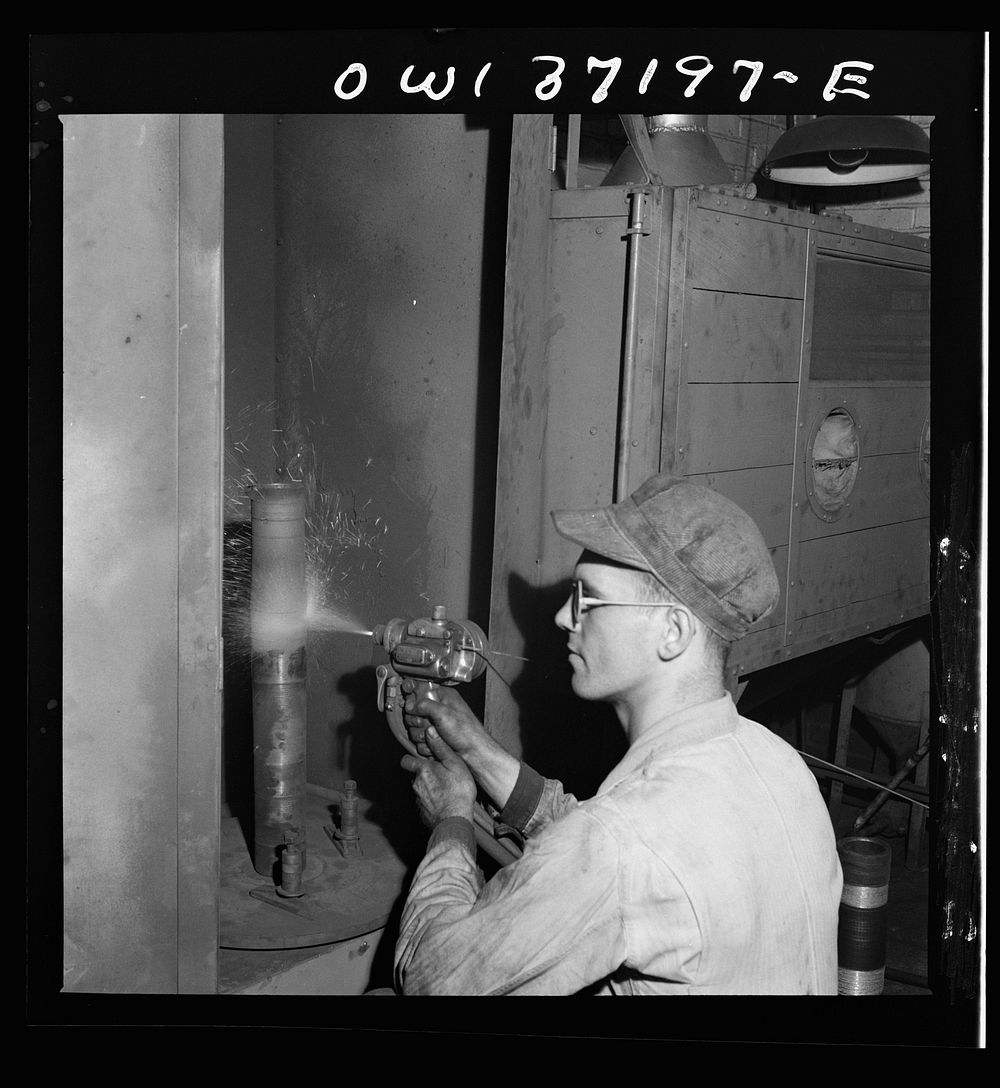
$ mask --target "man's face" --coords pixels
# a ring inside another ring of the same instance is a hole
[[[651,667],[656,658],[657,623],[649,611],[640,607],[594,606],[585,609],[577,626],[573,626],[571,601],[567,600],[554,617],[556,624],[566,632],[570,663],[573,670],[572,689],[581,698],[616,703],[635,693],[649,679]],[[638,601],[640,592],[635,572],[600,560],[585,552],[574,571],[574,578],[582,583],[584,596],[613,601]]]

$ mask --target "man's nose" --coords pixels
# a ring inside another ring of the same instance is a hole
[[[556,625],[560,628],[568,632],[573,630],[574,626],[572,620],[571,597],[567,597],[566,601],[557,612],[554,617]]]

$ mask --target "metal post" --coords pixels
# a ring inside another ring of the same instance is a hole
[[[637,305],[638,301],[641,236],[648,231],[643,222],[647,195],[642,189],[630,192],[631,206],[628,233],[629,259],[625,327],[625,354],[622,367],[615,480],[615,501],[620,501],[629,494],[628,472],[633,410],[635,370],[638,336]]]

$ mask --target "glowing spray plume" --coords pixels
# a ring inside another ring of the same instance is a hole
[[[305,502],[304,527],[305,573],[305,622],[308,633],[372,637],[372,617],[362,620],[350,600],[368,579],[381,576],[384,558],[383,543],[390,528],[385,518],[372,512],[372,498],[360,503],[354,493],[327,487],[316,465],[315,447],[280,443],[272,447],[279,475],[303,487]],[[224,616],[227,668],[246,661],[249,655],[251,538],[239,531],[248,501],[258,499],[264,493],[253,471],[244,462],[251,430],[266,420],[269,435],[276,402],[243,408],[230,432],[227,446],[226,505],[233,532],[228,534],[224,582]],[[527,661],[531,659],[484,646],[480,652],[487,657]],[[307,644],[307,655],[314,658],[322,649],[322,639]]]
[[[272,444],[277,478],[301,484],[305,494],[305,539],[306,621],[309,633],[371,636],[372,618],[361,619],[352,601],[373,577],[382,577],[383,542],[389,528],[385,519],[372,511],[373,500],[359,501],[354,492],[327,486],[317,465],[316,450],[312,443],[287,441],[272,425],[277,405],[274,401],[243,408],[228,429],[226,452],[226,489],[227,535],[223,590],[227,670],[243,668],[249,656],[250,581],[252,544],[250,534],[243,530],[248,505],[264,493],[255,473],[246,463],[251,443],[259,447],[265,433]],[[310,656],[323,652],[323,641],[319,638],[306,648]]]

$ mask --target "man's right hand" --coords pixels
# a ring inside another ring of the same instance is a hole
[[[516,783],[520,768],[520,760],[512,755],[487,732],[454,687],[441,685],[433,688],[433,697],[416,695],[423,689],[410,679],[404,679],[401,686],[405,696],[403,718],[411,741],[422,756],[435,757],[426,743],[426,730],[432,724],[449,748],[466,763],[477,784],[500,810],[504,807]]]
[[[453,687],[441,686],[435,687],[433,696],[418,697],[414,689],[418,686],[412,681],[407,679],[402,682],[402,689],[405,695],[404,720],[411,741],[422,756],[429,757],[433,754],[426,743],[426,729],[433,724],[448,746],[457,754],[465,759],[489,738],[484,728],[463,699]]]

